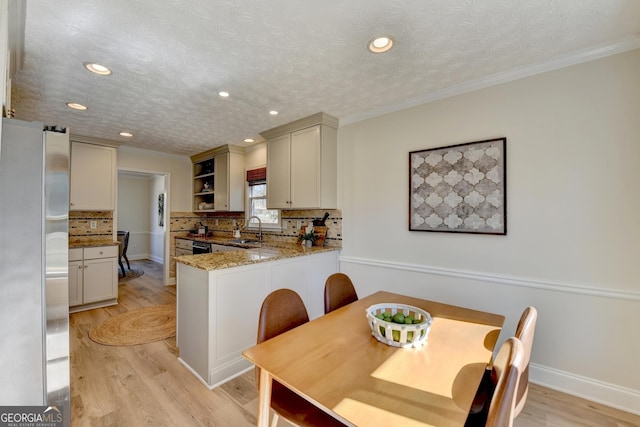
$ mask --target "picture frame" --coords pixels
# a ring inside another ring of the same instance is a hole
[[[165,193],[163,192],[158,195],[158,226],[160,227],[164,227],[165,207]]]
[[[419,231],[507,235],[506,138],[502,137],[409,152],[409,231]]]

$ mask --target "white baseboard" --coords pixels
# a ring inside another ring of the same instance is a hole
[[[444,282],[451,287],[451,297],[457,297],[472,283],[475,291],[482,295],[485,288],[477,288],[486,283],[488,288],[500,285],[505,295],[509,295],[510,300],[503,303],[506,308],[512,301],[517,304],[533,300],[543,315],[556,309],[557,301],[571,301],[588,298],[591,303],[607,307],[608,313],[618,307],[625,312],[629,306],[637,305],[640,300],[640,292],[613,289],[570,283],[562,283],[464,270],[363,258],[340,256],[340,271],[353,272],[363,283],[359,285],[368,291],[375,291],[376,278],[383,277],[387,279],[399,277],[404,279],[392,285],[399,291],[415,291],[421,282],[433,284],[428,292],[438,292],[442,296],[443,287],[436,284]],[[531,382],[627,412],[640,415],[640,389],[632,389],[625,385],[615,384],[584,376],[531,362],[530,377]],[[541,318],[536,337],[550,333],[555,334],[553,325]],[[627,370],[635,368],[634,364],[625,359],[626,366],[613,367],[607,371],[609,375],[617,370]],[[621,344],[619,348],[609,349],[611,354],[625,350]],[[566,348],[561,348],[565,357],[570,357],[571,351]],[[598,363],[592,355],[593,363]],[[359,284],[356,280],[356,290]]]
[[[567,372],[531,363],[530,366],[530,381],[535,384],[566,393],[637,415],[640,415],[640,392],[616,385],[595,380],[591,378],[584,377]]]
[[[150,254],[147,259],[149,259],[155,262],[163,264],[164,262],[163,258],[155,255],[152,255]]]
[[[127,254],[127,258],[131,261],[145,260],[149,260],[163,264],[164,262],[163,258],[152,254]]]

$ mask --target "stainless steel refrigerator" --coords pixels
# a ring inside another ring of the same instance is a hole
[[[69,319],[68,304],[68,217],[69,195],[69,137],[67,132],[45,131],[42,123],[21,121],[13,119],[2,119],[2,138],[0,144],[0,406],[54,406],[63,411],[64,425],[69,425],[70,415]]]

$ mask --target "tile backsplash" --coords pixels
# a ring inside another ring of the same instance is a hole
[[[281,210],[282,229],[278,231],[263,230],[263,239],[267,241],[284,242],[296,242],[299,232],[298,223],[302,227],[306,227],[315,219],[321,219],[327,211],[330,215],[326,221],[327,231],[325,246],[342,246],[342,217],[341,210]],[[170,244],[170,255],[175,254],[175,237],[183,237],[188,235],[190,231],[202,222],[215,237],[226,238],[232,238],[234,221],[239,224],[244,224],[245,216],[243,212],[198,213],[190,212],[171,212],[169,220]],[[112,239],[114,226],[114,211],[69,211],[69,239],[78,242],[87,241],[88,243],[97,239]],[[170,260],[170,277],[175,277],[175,261]],[[256,232],[248,231],[242,231],[243,237],[255,237]],[[96,228],[91,228],[91,221],[95,221]]]
[[[113,230],[114,220],[112,211],[69,211],[69,239],[77,241],[85,240],[89,241],[97,239],[113,239]],[[96,228],[92,230],[91,225],[91,221],[95,221]]]
[[[326,245],[331,246],[341,246],[342,238],[342,221],[341,210],[281,210],[282,220],[282,230],[278,231],[263,230],[263,238],[268,241],[295,242],[299,233],[298,221],[302,227],[306,227],[315,219],[321,219],[326,211],[330,213],[329,217],[326,221],[327,230]],[[244,224],[245,217],[243,212],[231,213],[210,213],[204,214],[189,212],[170,212],[170,228],[171,238],[184,236],[202,222],[215,237],[232,238],[234,221],[239,224]],[[243,236],[252,236],[256,233],[249,231],[242,231]]]
[[[315,219],[321,219],[327,211],[330,215],[325,223],[327,227],[326,246],[335,246],[340,247],[342,243],[342,217],[341,210],[283,210],[281,213],[282,229],[278,231],[263,230],[263,237],[264,241],[287,242],[296,243],[299,233],[298,222],[301,227],[306,227]],[[213,237],[228,238],[233,238],[233,223],[244,224],[245,218],[244,212],[205,213],[183,212],[171,212],[169,221],[170,241],[170,254],[175,254],[175,237],[182,237],[186,236],[201,223],[208,227],[209,232],[213,232]],[[170,265],[170,277],[175,277],[175,261],[171,258]],[[251,231],[242,231],[242,237],[255,237],[256,233]]]

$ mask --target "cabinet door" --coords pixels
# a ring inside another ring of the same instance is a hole
[[[225,153],[215,157],[215,175],[214,188],[215,192],[214,199],[214,209],[217,211],[229,211],[229,154]]]
[[[291,208],[290,177],[290,162],[291,158],[290,145],[290,135],[288,134],[267,141],[267,186],[268,190],[267,197],[267,207],[270,209],[284,209]]]
[[[84,260],[84,281],[83,294],[85,304],[95,302],[117,298],[118,294],[117,258],[104,258],[100,259]]]
[[[70,210],[86,210],[91,211],[115,209],[115,189],[116,155],[116,148],[77,142],[72,142],[71,151],[70,174]]]
[[[83,263],[80,259],[80,261],[70,261],[68,264],[68,281],[69,303],[70,308],[71,307],[83,304]]]
[[[321,207],[321,151],[320,128],[318,125],[310,128],[295,132],[291,136],[291,207],[296,208],[305,208],[309,209]],[[270,193],[271,189],[269,186],[268,190]]]

